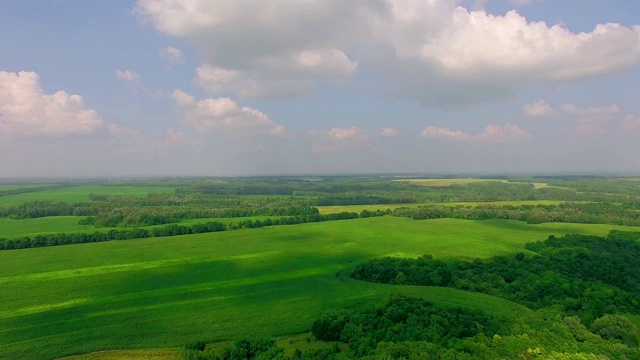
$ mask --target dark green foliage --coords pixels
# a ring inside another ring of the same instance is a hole
[[[502,297],[536,309],[557,305],[562,306],[568,315],[578,315],[587,325],[605,314],[619,312],[640,313],[640,243],[628,239],[638,235],[622,232],[611,232],[607,239],[593,236],[577,235],[568,235],[562,238],[549,237],[546,241],[526,245],[527,249],[540,255],[527,257],[523,253],[484,260],[449,262],[434,260],[428,256],[412,259],[389,258],[374,260],[356,267],[352,274],[353,278],[381,283],[438,286],[448,286]]]
[[[341,341],[347,343],[356,356],[368,355],[380,342],[426,341],[444,346],[452,340],[475,336],[479,334],[491,336],[502,331],[503,326],[500,320],[481,312],[463,308],[448,308],[436,306],[421,299],[397,296],[389,298],[377,306],[360,308],[349,312],[329,312],[313,323],[312,332],[318,339],[326,341]]]
[[[199,341],[185,345],[185,349],[189,350],[204,351],[204,350],[206,347],[206,342],[202,341]]]
[[[627,318],[622,316],[607,314],[595,320],[590,328],[592,332],[600,336],[604,339],[615,339],[620,340],[629,346],[638,346],[639,341],[638,336],[638,330],[634,324]]]
[[[508,205],[499,206],[493,205],[471,206],[458,205],[454,206],[436,205],[421,206],[416,208],[398,208],[393,211],[393,216],[408,217],[417,220],[448,218],[475,220],[502,219],[525,221],[534,224],[546,222],[560,222],[593,224],[597,223],[636,226],[640,226],[640,213],[637,206],[628,206],[605,203],[565,203],[557,205],[522,205],[518,206]]]

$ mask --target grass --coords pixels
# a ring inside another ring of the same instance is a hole
[[[62,202],[72,203],[81,202],[90,202],[89,197],[91,193],[102,194],[123,195],[127,196],[144,197],[152,193],[173,193],[176,187],[147,187],[125,186],[99,186],[79,186],[59,189],[55,189],[16,194],[14,195],[0,196],[0,207],[9,208],[7,207],[18,206],[27,202],[39,201]]]
[[[429,252],[437,258],[482,258],[525,251],[523,245],[527,242],[546,239],[549,234],[582,233],[604,235],[612,228],[625,229],[619,226],[553,223],[534,225],[513,221],[471,221],[447,219],[416,221],[404,218],[382,217],[163,238],[157,238],[8,251],[0,252],[0,359],[48,359],[103,350],[173,348],[198,340],[219,341],[255,336],[281,336],[307,332],[312,322],[328,309],[342,308],[380,299],[390,294],[402,294],[419,296],[436,303],[472,307],[494,313],[513,316],[528,309],[514,303],[486,295],[446,288],[384,285],[357,281],[344,275],[357,263],[384,256],[418,256]]]
[[[36,235],[54,233],[91,233],[96,230],[94,226],[90,225],[79,225],[78,222],[85,217],[71,216],[57,216],[55,217],[47,217],[31,219],[23,219],[17,220],[6,218],[0,218],[0,238],[16,238],[28,236],[32,237]]]

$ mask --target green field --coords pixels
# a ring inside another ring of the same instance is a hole
[[[90,201],[89,195],[92,193],[97,194],[107,194],[140,197],[144,197],[151,193],[171,193],[175,192],[175,187],[148,187],[126,186],[79,186],[57,189],[30,192],[4,196],[0,196],[0,206],[5,208],[14,206],[18,206],[27,202],[40,201],[60,202],[73,203]]]
[[[528,309],[508,301],[482,294],[444,288],[382,285],[358,281],[343,275],[353,266],[366,260],[386,256],[417,256],[429,253],[438,258],[456,258],[467,259],[520,252],[526,242],[546,239],[549,234],[581,233],[603,235],[612,229],[631,229],[618,226],[553,223],[534,225],[513,221],[472,221],[447,219],[416,221],[405,218],[383,217],[275,227],[165,238],[156,238],[6,251],[0,253],[0,359],[46,359],[111,349],[150,349],[179,347],[196,340],[216,341],[251,336],[276,336],[306,332],[313,321],[328,309],[345,307],[397,293],[419,296],[438,303],[461,305],[512,316]]]
[[[42,234],[59,233],[90,233],[96,230],[94,226],[90,225],[79,225],[78,222],[85,217],[71,216],[56,216],[54,217],[47,217],[31,219],[23,219],[17,220],[6,218],[0,218],[0,238],[18,238],[27,236],[31,237]]]

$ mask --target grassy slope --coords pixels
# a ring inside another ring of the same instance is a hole
[[[390,255],[414,257],[428,252],[439,258],[471,258],[513,253],[523,250],[524,243],[570,232],[601,234],[618,227],[602,225],[552,224],[532,225],[511,221],[471,221],[444,219],[427,221],[415,221],[403,218],[383,217],[175,237],[76,245],[0,252],[0,359],[44,359],[101,350],[178,347],[195,340],[220,340],[251,336],[276,336],[307,331],[313,321],[327,309],[344,307],[398,293],[412,294],[440,303],[470,306],[497,313],[511,314],[527,310],[516,304],[484,295],[443,288],[399,287],[357,281],[337,274],[367,259]]]
[[[91,193],[121,195],[143,197],[150,193],[174,193],[175,187],[145,187],[123,186],[78,186],[61,189],[57,189],[33,192],[4,196],[0,196],[0,206],[5,208],[20,205],[27,202],[38,201],[65,202],[70,203],[90,201],[89,196]]]

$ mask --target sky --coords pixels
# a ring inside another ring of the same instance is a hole
[[[640,2],[635,0],[143,0],[133,1],[37,0],[1,0],[0,5],[0,178],[25,177],[220,176],[298,174],[415,173],[549,174],[574,173],[640,174]]]

